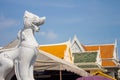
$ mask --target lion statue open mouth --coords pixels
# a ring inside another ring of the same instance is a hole
[[[25,11],[24,18],[24,25],[23,29],[18,32],[18,41],[19,41],[16,48],[8,49],[4,49],[0,51],[1,52],[0,55],[0,80],[10,80],[13,75],[15,74],[17,78],[17,80],[34,80],[33,73],[33,66],[36,59],[37,54],[36,54],[38,51],[38,45],[39,45],[36,40],[34,36],[34,33],[40,30],[40,27],[39,26],[43,24],[45,21],[45,17],[39,17],[36,15],[27,11]]]
[[[39,26],[43,24],[45,19],[45,17],[41,17],[41,18],[27,11],[25,11],[24,20],[24,28],[33,28],[34,31],[39,31],[40,26],[39,28]]]

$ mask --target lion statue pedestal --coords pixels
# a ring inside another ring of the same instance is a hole
[[[19,44],[18,42],[17,47],[10,49],[4,49],[0,51],[0,80],[10,80],[13,75],[15,74],[17,78],[17,80],[34,80],[33,73],[33,66],[36,59],[37,54],[38,50],[38,45],[39,45],[36,40],[34,36],[34,33],[38,31],[39,31],[40,26],[39,28],[39,26],[43,24],[45,21],[45,17],[38,17],[38,16],[31,13],[27,11],[25,11],[24,18],[24,25],[23,29],[18,32],[18,38]]]

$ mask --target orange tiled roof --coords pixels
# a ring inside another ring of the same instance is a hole
[[[99,50],[99,46],[84,46],[86,52],[87,51],[95,51]]]
[[[64,57],[64,52],[66,51],[67,45],[63,44],[64,45],[52,45],[44,46],[40,46],[39,49],[52,54],[58,57],[63,59]]]
[[[100,50],[101,59],[102,58],[113,58],[114,49],[114,45],[101,45],[93,46],[95,45],[91,46],[86,46],[84,47],[86,51],[93,51]]]
[[[100,46],[100,50],[101,58],[113,58],[114,49],[114,45],[106,45],[104,46]]]
[[[110,60],[102,60],[102,66],[106,67],[110,66],[110,67],[114,66],[112,67],[117,66],[114,61]]]

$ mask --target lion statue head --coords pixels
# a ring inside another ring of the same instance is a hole
[[[39,26],[43,24],[45,21],[46,17],[40,17],[34,14],[27,11],[25,11],[24,16],[24,29],[29,28],[30,28],[37,32],[38,30],[39,32],[40,27]]]

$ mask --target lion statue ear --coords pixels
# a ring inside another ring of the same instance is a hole
[[[31,13],[26,10],[24,14],[24,18],[28,17],[32,17],[34,14]]]
[[[35,16],[36,16],[36,15],[26,10],[24,14],[24,18],[29,17],[33,18],[31,17]]]
[[[29,12],[26,10],[24,14],[24,18],[28,16]]]

